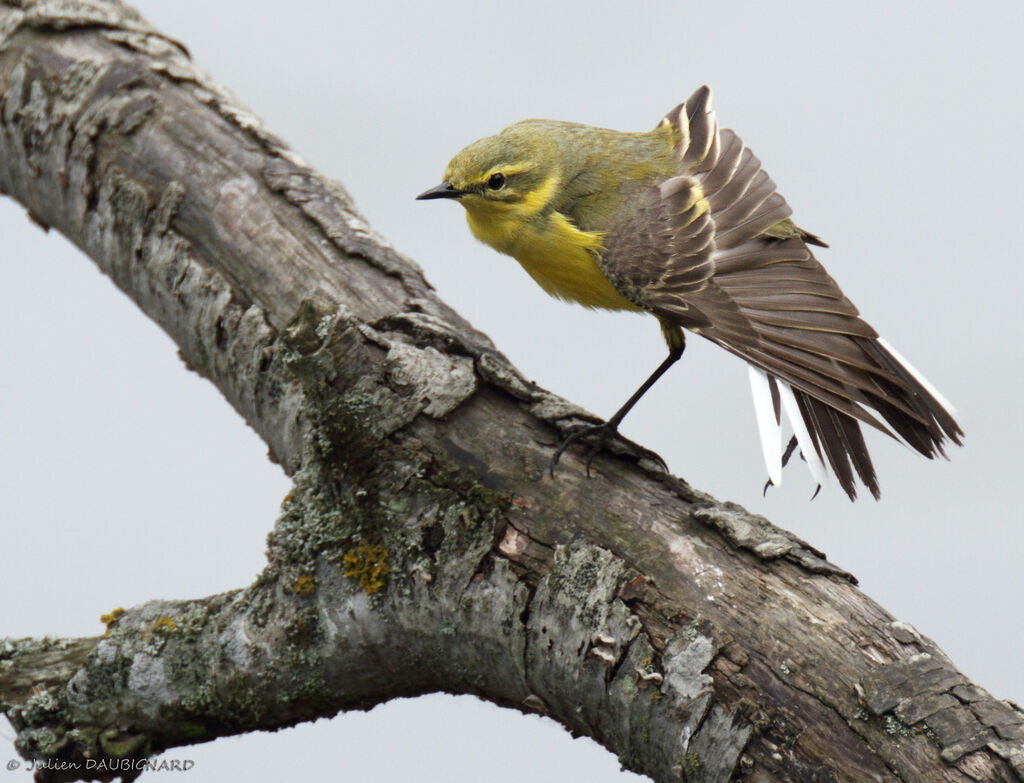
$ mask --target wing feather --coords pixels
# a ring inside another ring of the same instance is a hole
[[[725,184],[732,180],[745,152],[749,153],[748,158],[753,157],[736,135],[728,129],[720,131],[721,147],[720,157],[713,168],[704,176],[703,183],[704,187],[708,193],[717,194]]]
[[[785,410],[811,472],[820,483],[826,479],[825,460],[850,498],[856,495],[855,475],[878,498],[878,481],[859,425],[860,421],[901,439],[928,458],[940,454],[947,438],[958,444],[963,433],[953,418],[953,408],[926,379],[877,335],[814,256],[807,244],[821,241],[792,225],[790,208],[754,154],[733,131],[717,129],[710,90],[704,86],[664,118],[676,131],[679,174],[647,189],[632,217],[608,236],[598,264],[622,295],[668,322],[694,330],[748,362],[762,446],[771,479],[776,480],[776,443],[781,410]]]
[[[685,103],[685,111],[678,116],[681,121],[685,117],[689,130],[689,142],[682,154],[682,162],[684,167],[692,169],[705,160],[713,162],[717,155],[709,156],[709,152],[717,152],[717,127],[715,115],[712,106],[712,94],[710,88],[705,86],[698,89]]]

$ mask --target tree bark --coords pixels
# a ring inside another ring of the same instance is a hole
[[[486,338],[437,298],[419,269],[371,230],[341,186],[316,174],[216,82],[190,64],[186,51],[115,0],[0,2],[0,190],[24,204],[34,221],[64,233],[177,342],[186,365],[213,382],[256,431],[294,482],[269,540],[267,568],[252,586],[198,600],[157,600],[110,616],[104,638],[0,641],[0,705],[18,731],[16,746],[42,781],[135,778],[161,749],[372,707],[390,698],[439,691],[470,693],[517,710],[541,712],[616,752],[624,766],[660,781],[1024,781],[1024,713],[969,682],[932,642],[886,613],[811,546],[743,509],[697,492],[624,441],[598,457],[588,480],[578,454],[567,453],[555,480],[546,475],[551,451],[564,434],[593,416],[526,381]]]

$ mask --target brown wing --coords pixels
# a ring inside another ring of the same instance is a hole
[[[812,464],[824,457],[850,497],[855,497],[854,470],[876,498],[878,485],[858,421],[899,436],[928,458],[941,453],[946,436],[958,443],[962,432],[932,387],[880,340],[807,247],[807,242],[821,243],[789,222],[791,211],[758,160],[732,131],[717,129],[709,88],[703,87],[663,119],[677,130],[680,174],[646,191],[633,217],[608,237],[600,267],[624,296],[665,320],[697,332],[747,361],[767,377],[777,427],[781,403],[795,427],[804,456]]]

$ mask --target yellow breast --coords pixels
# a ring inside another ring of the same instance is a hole
[[[591,308],[635,311],[641,309],[621,296],[601,271],[596,262],[596,255],[602,250],[602,235],[597,232],[586,232],[579,229],[558,212],[552,212],[542,220],[525,222],[513,219],[507,214],[467,210],[467,217],[471,230],[477,238],[498,250],[514,257],[538,284],[550,295]]]

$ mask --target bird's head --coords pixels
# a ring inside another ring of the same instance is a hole
[[[500,133],[474,142],[455,155],[449,163],[441,184],[419,195],[418,199],[450,198],[458,200],[472,216],[509,219],[530,217],[539,213],[549,205],[560,184],[563,168],[557,139],[543,121],[524,121],[505,129]]]

